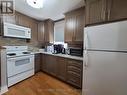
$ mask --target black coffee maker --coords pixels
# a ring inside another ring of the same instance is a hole
[[[64,47],[64,45],[60,44],[55,44],[54,47],[54,52],[55,54],[62,53],[63,53]]]

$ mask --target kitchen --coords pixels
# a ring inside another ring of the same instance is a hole
[[[6,95],[108,95],[120,95],[121,92],[123,95],[127,95],[126,86],[127,88],[126,79],[127,79],[126,72],[126,51],[127,47],[126,43],[126,30],[127,20],[126,22],[127,14],[126,10],[127,8],[127,0],[63,0],[61,1],[57,0],[53,0],[49,2],[46,0],[31,0],[15,0],[14,2],[15,10],[13,14],[4,14],[0,15],[1,29],[0,33],[1,67],[1,94]]]

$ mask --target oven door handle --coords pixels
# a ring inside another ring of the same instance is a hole
[[[16,60],[14,61],[20,60],[32,58],[34,58],[34,55],[31,55],[27,56],[22,56],[10,58],[6,59],[10,61],[11,60]]]

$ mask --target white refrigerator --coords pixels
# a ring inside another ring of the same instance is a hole
[[[118,22],[106,24],[96,26],[86,27],[84,30],[84,49],[83,76],[83,84],[82,91],[83,91],[82,95],[127,95],[127,21],[122,21]]]

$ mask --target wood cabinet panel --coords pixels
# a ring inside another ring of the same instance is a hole
[[[39,72],[41,69],[41,54],[35,54],[35,73]]]
[[[127,0],[107,0],[107,5],[108,3],[107,8],[107,16],[109,21],[113,21],[115,20],[126,19],[127,17],[127,10],[126,12],[127,8]]]
[[[47,62],[48,66],[48,70],[52,76],[53,75],[56,76],[56,71],[57,73],[56,69],[56,65],[57,65],[56,61],[56,57],[52,56],[48,56]]]
[[[32,38],[31,39],[32,42],[37,42],[38,40],[38,23],[36,21],[32,20],[31,21],[29,25],[29,26],[31,29],[32,34],[31,35]]]
[[[42,70],[54,76],[56,76],[56,57],[48,55],[43,55],[42,58],[43,56],[42,60],[43,58],[42,66]]]
[[[81,88],[82,86],[82,72],[83,62],[81,61],[71,59],[60,57],[50,55],[42,54],[42,71],[43,71],[54,76],[59,79],[64,81],[78,88]]]
[[[44,39],[46,43],[54,42],[54,22],[53,21],[49,19],[49,20],[44,21],[45,25],[44,24],[45,30],[45,34]]]
[[[102,22],[104,22],[106,19],[106,0],[86,0],[86,25],[91,24]]]
[[[127,10],[126,12],[127,7],[126,4],[127,6],[127,1],[125,0],[86,0],[86,25],[101,23],[103,22],[103,23],[111,21],[116,21],[120,20],[127,19]]]
[[[41,71],[48,72],[48,68],[46,62],[46,55],[42,54],[41,57]]]
[[[65,42],[72,42],[74,39],[74,33],[75,29],[74,31],[75,27],[75,17],[66,17],[65,22]]]
[[[39,22],[38,25],[38,40],[39,42],[43,42],[44,44],[44,34],[45,30],[44,26],[44,22]]]
[[[72,42],[72,43],[81,42],[83,41],[83,31],[85,24],[84,20],[85,18],[85,8],[83,7],[78,9],[65,14],[65,42],[69,43]]]
[[[17,24],[22,26],[27,27],[29,28],[31,23],[31,19],[28,17],[20,13],[15,14],[17,15],[17,19],[16,17],[18,23]]]
[[[68,77],[67,82],[79,88],[81,88],[81,82],[82,84],[81,77],[76,74],[75,72],[70,71],[66,72],[69,73],[66,75],[68,75],[67,79]]]
[[[67,82],[79,88],[82,88],[82,69],[83,71],[82,66],[83,65],[82,61],[80,61],[68,59],[67,66]]]
[[[38,41],[45,43],[55,42],[54,41],[54,22],[51,20],[49,19],[42,22],[39,22],[38,25]]]
[[[66,70],[67,60],[66,59],[61,57],[57,57],[57,77],[64,81],[66,81],[67,75],[66,74]]]
[[[82,15],[77,15],[76,18],[76,30],[74,35],[76,36],[74,36],[75,38],[74,37],[75,41],[82,42],[83,40],[83,35],[85,23],[84,24],[84,20],[85,16],[84,18],[84,13],[83,11]]]

